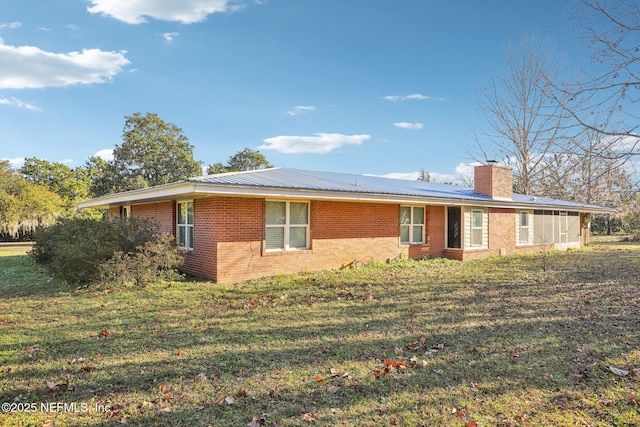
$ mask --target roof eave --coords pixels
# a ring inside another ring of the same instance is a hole
[[[171,184],[110,195],[84,201],[78,203],[78,208],[106,208],[119,205],[145,203],[158,201],[213,196],[217,195],[224,196],[258,197],[271,198],[314,199],[348,201],[399,203],[421,203],[435,205],[463,205],[500,208],[546,209],[576,211],[588,213],[613,213],[613,209],[590,206],[567,206],[548,204],[521,203],[513,200],[479,199],[464,197],[443,197],[400,195],[394,194],[336,191],[328,191],[246,186],[222,185],[215,185],[190,181],[183,181]]]

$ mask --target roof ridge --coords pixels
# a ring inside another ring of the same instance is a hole
[[[283,169],[287,169],[280,167],[273,167],[269,168],[257,169],[242,171],[235,171],[219,173],[213,174],[203,175],[195,177],[190,177],[187,181],[197,180],[213,176],[229,176],[245,174],[274,170]]]

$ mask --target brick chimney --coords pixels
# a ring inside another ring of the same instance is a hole
[[[474,167],[474,189],[475,193],[485,195],[495,199],[511,200],[513,193],[513,177],[511,168],[497,165],[495,162],[489,162],[486,164]]]

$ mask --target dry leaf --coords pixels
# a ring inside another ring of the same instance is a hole
[[[395,346],[394,351],[396,354],[396,355],[400,355],[399,356],[403,354],[403,350],[401,348],[397,347],[396,348]]]
[[[252,421],[247,424],[247,427],[256,427],[259,425],[260,417],[258,414],[254,415]]]
[[[248,394],[246,390],[242,388],[239,387],[236,391],[235,394],[235,396],[239,398],[246,397],[247,397]]]
[[[602,405],[607,406],[611,406],[613,403],[613,401],[609,399],[603,399],[599,401]]]
[[[476,421],[472,419],[467,422],[466,427],[477,427],[477,425]]]
[[[231,396],[226,396],[224,399],[224,401],[229,405],[233,405],[231,404],[235,403],[235,399]]]
[[[407,347],[408,348],[412,350],[417,350],[415,349],[419,348],[419,344],[416,342],[415,342],[408,344]]]
[[[162,399],[163,401],[167,401],[167,402],[171,400],[172,398],[168,395],[163,395]]]
[[[395,362],[391,360],[385,360],[384,359],[383,364],[391,367],[396,367],[396,362]]]
[[[226,396],[222,395],[222,394],[217,397],[216,402],[217,405],[221,405],[224,403],[225,397]]]
[[[329,393],[335,394],[339,389],[337,386],[332,386],[328,388]]]
[[[456,409],[456,414],[459,420],[463,420],[466,419],[466,415],[464,411],[461,409]]]
[[[637,395],[630,391],[631,392],[628,392],[625,399],[626,399],[627,403],[633,403],[637,404],[638,403],[638,399]]]
[[[177,354],[179,357],[184,356],[185,353],[184,350],[180,349],[177,352]]]
[[[408,367],[406,363],[407,362],[401,361],[397,361],[396,364],[397,367],[405,369]]]
[[[100,332],[100,336],[102,336],[106,337],[110,336],[111,333],[106,329],[102,329]]]
[[[87,372],[91,372],[94,368],[92,366],[88,365],[84,366],[83,367],[82,365],[81,370]]]
[[[162,413],[167,413],[171,412],[170,408],[166,407],[159,409],[159,412]]]
[[[161,384],[158,388],[159,392],[164,394],[166,392],[169,390],[169,386],[165,384]]]
[[[315,377],[315,381],[318,382],[324,382],[324,378],[322,376],[318,375]]]
[[[609,370],[613,373],[619,376],[625,376],[629,374],[629,372],[625,370],[609,366]]]

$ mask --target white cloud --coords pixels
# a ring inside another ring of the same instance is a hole
[[[167,33],[163,33],[163,36],[166,41],[169,42],[173,41],[174,38],[180,34],[176,32],[165,32]]]
[[[108,81],[130,63],[125,57],[125,52],[109,52],[96,49],[85,49],[81,52],[57,53],[47,52],[33,46],[21,46],[17,47],[6,45],[0,38],[0,61],[3,65],[0,69],[0,89],[22,89],[29,88],[62,87],[78,84],[102,83]]]
[[[0,97],[0,105],[5,105],[16,106],[22,108],[24,108],[31,111],[42,111],[39,107],[32,105],[14,97],[10,97],[8,98],[4,97]]]
[[[115,158],[114,157],[113,149],[104,149],[97,151],[93,156],[101,158],[107,161],[111,161]]]
[[[364,141],[370,139],[370,135],[349,135],[330,133],[314,133],[313,136],[280,136],[264,139],[265,144],[257,147],[261,149],[278,151],[284,153],[327,153],[344,145],[359,145]]]
[[[437,98],[430,96],[425,95],[418,93],[408,95],[404,96],[392,95],[383,97],[383,99],[394,102],[400,101],[415,100],[430,100],[443,101],[445,98]]]
[[[91,0],[92,6],[86,9],[91,13],[105,15],[130,24],[139,24],[147,22],[146,17],[150,17],[158,20],[178,22],[185,24],[189,24],[204,21],[209,14],[237,10],[239,6],[229,5],[233,0],[166,0],[162,1],[154,0]]]
[[[19,22],[12,22],[10,23],[0,23],[0,29],[16,29],[21,27],[23,23]]]
[[[0,160],[4,160],[9,161],[10,164],[12,168],[19,168],[23,166],[24,164],[25,158],[23,157],[20,157],[16,158],[0,158]]]
[[[404,129],[411,130],[416,130],[423,129],[423,124],[418,122],[414,123],[404,122],[396,122],[398,123],[393,123],[394,126]]]
[[[315,111],[318,109],[314,106],[295,106],[289,111],[288,112],[289,115],[294,116],[302,114],[309,112]]]

